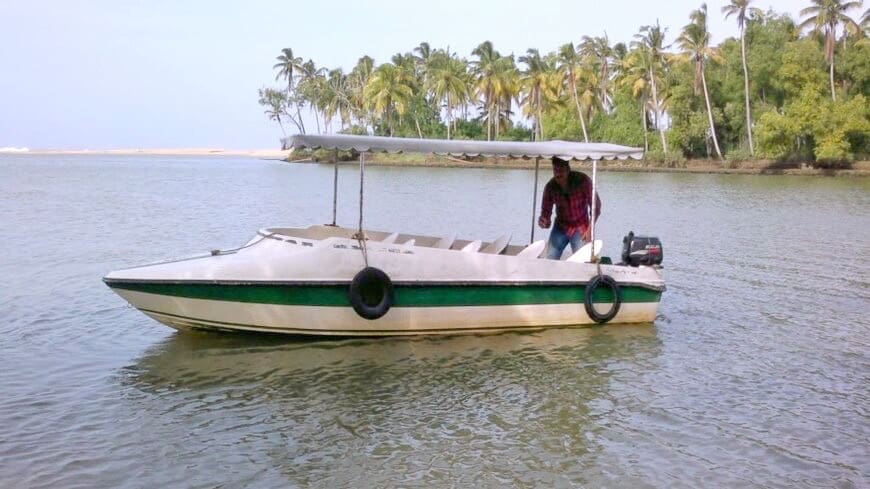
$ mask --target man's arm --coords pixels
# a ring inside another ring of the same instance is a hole
[[[554,204],[550,184],[548,183],[545,187],[542,197],[541,212],[538,223],[541,228],[550,228],[551,223],[552,208]]]

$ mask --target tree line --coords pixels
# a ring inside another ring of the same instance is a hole
[[[344,133],[446,139],[604,141],[643,147],[651,158],[790,159],[805,161],[849,161],[870,154],[870,8],[862,13],[863,1],[811,0],[797,22],[787,15],[755,8],[750,0],[730,0],[719,13],[736,22],[740,35],[713,46],[707,24],[710,13],[705,3],[689,14],[687,24],[673,36],[658,23],[641,27],[629,43],[611,43],[606,36],[582,36],[578,43],[569,42],[544,55],[532,47],[520,56],[500,54],[489,40],[481,43],[465,58],[447,48],[434,48],[425,42],[378,65],[370,56],[362,56],[352,70],[327,69],[295,55],[290,47],[282,50],[274,67],[281,88],[261,88],[258,99],[268,117],[277,122],[286,136],[286,125],[301,133],[338,131]],[[306,127],[302,113],[312,113],[315,127]]]

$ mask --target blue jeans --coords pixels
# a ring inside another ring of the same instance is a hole
[[[576,252],[582,245],[582,239],[581,234],[578,230],[570,239],[558,226],[554,225],[551,231],[547,247],[547,259],[559,260],[565,248],[569,243],[571,244],[572,252]]]

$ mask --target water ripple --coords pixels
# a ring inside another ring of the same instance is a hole
[[[869,485],[870,327],[866,319],[870,287],[870,238],[866,224],[870,183],[853,180],[602,173],[604,211],[600,236],[613,246],[629,228],[663,237],[668,288],[655,325],[553,329],[536,333],[413,339],[306,341],[292,338],[173,332],[130,308],[99,282],[109,269],[245,242],[258,227],[275,222],[275,216],[331,216],[331,168],[233,159],[3,157],[0,161],[0,242],[9,246],[0,265],[0,427],[0,487],[392,487],[396,486],[625,487],[865,487]],[[515,216],[528,214],[527,199],[507,199],[496,213],[481,195],[527,195],[531,173],[505,170],[371,169],[370,224],[391,229],[443,206],[443,195],[455,196],[455,212],[437,214],[418,232],[455,232],[482,237],[529,231]],[[340,195],[354,194],[353,169],[340,168]],[[342,208],[338,221],[352,222],[357,214]],[[51,230],[38,238],[21,230]],[[410,191],[427,181],[427,192]]]

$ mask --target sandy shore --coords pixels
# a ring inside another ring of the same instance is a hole
[[[286,159],[291,152],[272,149],[250,149],[244,150],[213,148],[149,148],[147,149],[102,149],[98,150],[84,149],[69,150],[65,149],[60,150],[56,149],[41,150],[35,149],[24,152],[17,152],[13,154],[51,155],[104,155],[127,156],[222,156],[249,157],[271,159]]]
[[[601,161],[598,166],[599,171],[666,173],[748,174],[775,174],[813,176],[870,177],[870,161],[858,161],[845,168],[828,169],[824,168],[815,168],[799,163],[782,163],[767,161],[752,161],[733,163],[704,160],[688,160],[674,167],[665,166],[658,162],[627,160]],[[493,168],[534,169],[535,165],[534,160],[491,158],[478,158],[470,160],[464,160],[448,157],[431,157],[411,158],[406,155],[373,155],[366,159],[366,164],[372,166],[393,166],[410,167],[415,166],[453,168]],[[331,161],[315,161],[305,159],[292,161],[291,163],[332,165]],[[582,164],[575,162],[571,166],[576,169],[587,170],[592,167],[587,163]],[[541,160],[540,171],[549,172],[549,162]],[[357,165],[357,161],[340,161],[341,165]]]

